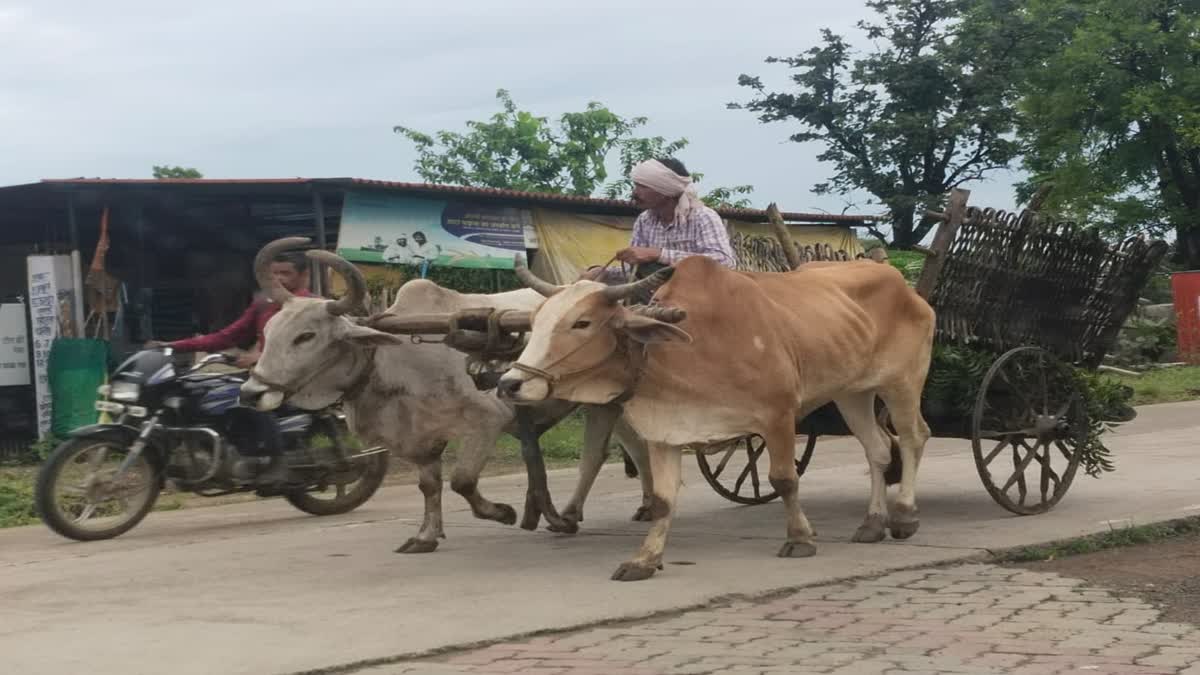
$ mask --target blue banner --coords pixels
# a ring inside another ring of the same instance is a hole
[[[391,194],[347,192],[343,206],[338,243],[338,254],[352,262],[416,265],[420,267],[441,266],[468,268],[512,269],[514,253],[525,253],[526,229],[532,229],[532,213],[527,209],[479,204],[470,202],[423,199]]]

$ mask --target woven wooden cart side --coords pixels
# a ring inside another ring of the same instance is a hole
[[[945,256],[929,299],[937,314],[938,340],[962,344],[977,344],[1000,352],[1024,345],[1038,345],[1070,362],[1097,365],[1116,339],[1117,332],[1136,304],[1137,296],[1167,249],[1163,242],[1147,244],[1136,238],[1115,246],[1102,241],[1095,229],[1084,229],[1071,222],[1041,222],[1036,214],[1026,211],[1017,213],[987,208],[968,207]]]

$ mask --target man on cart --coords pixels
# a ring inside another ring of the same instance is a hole
[[[704,204],[697,195],[691,176],[681,161],[673,158],[646,160],[632,168],[631,177],[634,184],[633,202],[644,211],[635,220],[630,245],[616,253],[614,259],[635,268],[635,278],[642,278],[668,265],[672,265],[689,256],[704,255],[727,267],[734,267],[736,260],[725,225],[716,211]],[[612,283],[623,282],[620,271],[594,265],[583,272],[580,278]],[[634,299],[643,302],[649,298]]]

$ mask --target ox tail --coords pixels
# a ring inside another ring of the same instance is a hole
[[[895,485],[900,483],[902,474],[902,466],[903,466],[898,439],[891,434],[887,434],[890,444],[890,461],[884,472],[885,485]]]

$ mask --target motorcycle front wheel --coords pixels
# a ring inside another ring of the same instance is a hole
[[[35,501],[40,518],[53,531],[65,537],[80,541],[92,541],[114,538],[135,527],[153,507],[163,486],[162,474],[147,458],[146,453],[140,454],[120,477],[116,476],[118,468],[128,456],[129,448],[121,441],[110,438],[93,438],[81,437],[70,439],[58,446],[49,456],[40,469],[35,488]]]

